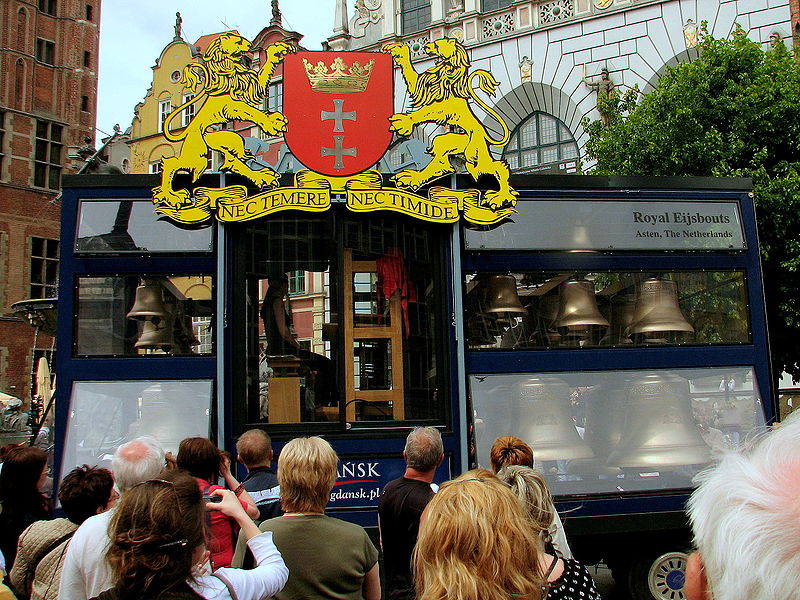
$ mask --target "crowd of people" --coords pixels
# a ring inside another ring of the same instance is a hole
[[[545,478],[535,468],[534,449],[515,437],[499,437],[489,453],[492,470],[474,469],[440,485],[433,483],[444,456],[441,434],[433,427],[416,427],[409,433],[403,453],[405,473],[385,486],[377,509],[384,577],[381,585],[379,552],[364,528],[324,514],[337,478],[338,455],[321,437],[300,437],[287,442],[277,458],[277,473],[273,471],[271,439],[261,430],[247,431],[237,441],[235,459],[202,437],[183,439],[174,458],[152,437],[140,437],[117,448],[110,470],[86,465],[70,470],[57,488],[62,517],[53,519],[49,500],[41,491],[48,471],[46,454],[35,447],[5,448],[0,473],[0,600],[266,599],[289,600],[302,598],[418,600],[600,600],[588,569],[574,559]],[[718,465],[701,473],[688,507],[697,549],[688,560],[684,593],[688,600],[792,599],[800,585],[797,494],[800,489],[800,415],[793,416],[744,450],[723,455]],[[230,467],[234,459],[246,467],[247,476],[240,484]]]

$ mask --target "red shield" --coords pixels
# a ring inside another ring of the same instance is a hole
[[[388,118],[393,114],[393,81],[391,56],[383,53],[353,52],[297,52],[284,58],[284,81],[283,112],[288,122],[285,140],[293,155],[305,166],[319,173],[332,176],[346,176],[365,171],[375,165],[384,154],[391,141]]]

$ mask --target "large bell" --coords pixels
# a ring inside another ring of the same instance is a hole
[[[163,297],[163,287],[156,279],[143,279],[142,284],[137,287],[135,297],[135,301],[133,306],[126,316],[130,319],[147,320],[154,318],[165,319],[170,315],[164,304]]]
[[[687,321],[679,308],[676,281],[665,279],[651,278],[642,282],[634,311],[634,315],[628,333],[632,336],[644,336],[645,341],[667,341],[659,339],[661,335],[673,333],[694,333],[694,328]]]
[[[687,465],[705,464],[711,460],[710,448],[704,441],[694,420],[689,395],[688,381],[675,375],[667,373],[650,373],[627,383],[623,407],[624,421],[622,438],[617,448],[608,458],[608,464],[623,467],[658,470],[668,470]]]
[[[509,313],[522,315],[526,314],[526,309],[522,304],[517,293],[516,284],[516,279],[510,275],[491,275],[486,281],[485,295],[483,299],[483,312],[491,314],[494,313]]]
[[[633,322],[635,311],[636,300],[633,294],[619,294],[612,298],[606,309],[610,326],[608,337],[611,344],[630,344],[631,340],[629,336],[630,327]]]
[[[596,300],[593,282],[584,280],[568,280],[559,286],[559,311],[554,324],[561,335],[567,335],[573,333],[581,335],[590,332],[592,328],[609,326],[609,322],[599,311]]]
[[[570,389],[563,380],[553,377],[532,377],[516,385],[517,411],[513,412],[514,420],[518,425],[516,435],[531,446],[536,461],[549,461],[594,457],[592,450],[581,438],[577,432],[571,411],[570,400]]]
[[[162,320],[158,323],[152,320],[145,320],[142,325],[142,332],[138,340],[135,344],[136,349],[159,349],[168,352],[175,344],[173,336],[173,323],[171,319]]]

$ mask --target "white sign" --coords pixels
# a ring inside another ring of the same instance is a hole
[[[519,212],[507,221],[489,231],[465,230],[465,247],[469,250],[492,249],[567,250],[744,250],[746,246],[738,203],[715,201],[587,201],[545,199],[520,201],[517,205]]]

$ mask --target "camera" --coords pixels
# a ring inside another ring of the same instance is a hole
[[[203,494],[202,498],[204,502],[218,503],[222,501],[222,496],[220,495],[215,495]]]

